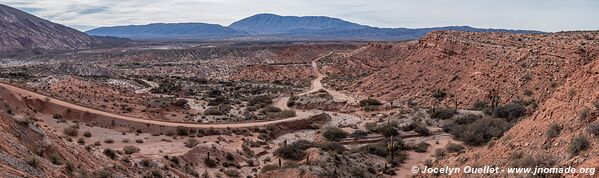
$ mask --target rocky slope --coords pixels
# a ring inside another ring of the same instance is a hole
[[[470,107],[472,103],[478,100],[486,100],[490,91],[495,90],[504,102],[518,100],[528,100],[534,102],[546,100],[555,92],[556,88],[564,84],[570,76],[582,66],[586,65],[596,60],[599,55],[599,32],[572,32],[548,34],[517,34],[495,33],[481,33],[450,31],[437,31],[429,34],[410,47],[410,52],[406,57],[399,56],[391,61],[388,67],[383,68],[345,87],[350,91],[365,97],[369,96],[389,101],[414,99],[422,105],[432,105],[437,101],[432,95],[436,90],[440,90],[447,95],[441,104],[452,105],[456,99],[462,107]],[[374,46],[370,48],[382,48]],[[376,49],[364,50],[371,51]]]
[[[88,48],[94,44],[94,40],[89,36],[83,33],[68,27],[45,20],[11,7],[0,4],[0,32],[0,50],[3,54],[25,52],[39,52],[51,50],[68,50]]]
[[[529,117],[522,120],[493,144],[483,147],[476,148],[457,157],[442,161],[439,165],[488,165],[494,165],[506,167],[521,164],[523,160],[533,167],[542,164],[551,164],[547,167],[571,167],[599,168],[599,148],[597,140],[597,128],[599,112],[599,64],[599,60],[596,59],[585,65],[581,66],[567,78],[562,86],[557,88],[539,108],[536,112]],[[572,146],[575,139],[583,136],[588,142],[587,149],[580,149],[577,154],[573,154]],[[550,134],[550,128],[554,125],[561,127],[560,131]],[[569,174],[570,177],[581,177],[586,174]],[[490,157],[481,155],[495,155]]]

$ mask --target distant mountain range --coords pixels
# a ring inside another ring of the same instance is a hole
[[[250,35],[248,33],[221,26],[221,25],[201,23],[174,23],[170,24],[160,23],[153,23],[155,24],[141,25],[135,25],[97,28],[86,32],[91,35],[98,36],[108,36],[141,40],[175,40],[198,39],[217,39],[239,37]]]
[[[19,53],[40,53],[45,51],[68,50],[90,48],[96,43],[96,40],[86,34],[71,28],[42,19],[17,9],[4,5],[0,4],[0,55],[14,54]]]
[[[245,40],[250,41],[271,40],[275,41],[298,40],[309,40],[322,41],[337,40],[346,41],[351,40],[366,41],[403,40],[416,39],[421,37],[427,33],[434,30],[453,30],[479,32],[535,33],[544,33],[539,31],[498,29],[487,29],[475,28],[467,26],[455,26],[424,28],[377,28],[350,22],[341,19],[322,16],[306,16],[302,17],[294,16],[281,16],[273,14],[259,14],[237,21],[226,27],[220,25],[201,23],[183,23],[138,25],[107,27],[101,27],[85,32],[91,35],[98,36],[109,36],[134,39],[135,40],[170,40],[174,41],[187,40]]]

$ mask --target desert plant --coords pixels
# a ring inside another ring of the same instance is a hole
[[[417,124],[417,125],[414,130],[415,132],[421,134],[419,135],[428,136],[430,135],[430,133],[429,129],[425,126],[421,124]]]
[[[63,129],[63,133],[68,136],[75,137],[77,136],[79,132],[78,129],[79,128],[73,127],[67,127]]]
[[[457,113],[455,109],[445,108],[434,108],[436,109],[432,110],[431,115],[432,118],[441,119],[448,119],[452,117]]]
[[[581,151],[584,151],[588,149],[590,145],[588,139],[584,136],[578,136],[573,139],[568,148],[569,153],[574,156],[578,155]]]
[[[123,150],[125,154],[131,154],[136,153],[140,151],[140,149],[134,146],[125,146],[124,148],[123,146]]]
[[[192,148],[198,145],[199,143],[199,141],[197,139],[191,138],[189,139],[184,143],[186,147],[191,148]]]
[[[378,100],[374,99],[365,99],[360,101],[359,100],[359,105],[363,107],[372,106],[379,106],[383,104]]]
[[[369,134],[365,131],[361,130],[355,130],[351,133],[350,137],[351,137],[355,139],[360,139],[364,138]]]
[[[549,139],[557,137],[561,132],[562,131],[562,127],[560,125],[553,123],[555,124],[551,124],[548,129],[546,134]]]
[[[594,135],[595,136],[599,136],[599,123],[591,123],[588,127],[587,125],[586,131],[590,134]]]
[[[85,131],[83,135],[85,137],[92,137],[92,136],[91,132],[87,131]]]
[[[117,158],[117,152],[112,149],[108,148],[106,148],[105,150],[104,148],[103,154],[110,158],[114,160],[115,159]]]
[[[280,112],[279,115],[282,118],[287,118],[294,117],[296,116],[296,112],[292,110],[284,110]]]
[[[347,137],[350,134],[345,131],[337,127],[326,127],[322,133],[325,138],[330,141],[339,141]]]
[[[453,143],[449,143],[445,146],[445,150],[449,153],[460,152],[465,149],[464,146],[463,146],[459,144]]]

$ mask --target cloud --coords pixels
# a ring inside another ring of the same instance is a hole
[[[589,0],[530,0],[526,1],[516,0],[492,1],[466,0],[425,0],[421,1],[403,0],[287,0],[131,0],[124,1],[118,0],[8,0],[3,3],[23,10],[46,19],[82,30],[87,30],[95,27],[136,24],[145,24],[159,22],[202,22],[220,24],[225,26],[239,19],[259,13],[273,13],[283,15],[295,15],[299,16],[314,15],[331,16],[366,25],[382,27],[407,27],[411,28],[456,25],[466,25],[490,28],[531,29],[549,31],[599,29],[599,15],[596,11],[599,7],[599,1]]]

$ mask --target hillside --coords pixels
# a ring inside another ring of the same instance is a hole
[[[388,66],[362,78],[354,78],[355,82],[342,86],[347,90],[363,97],[369,96],[390,101],[396,100],[405,101],[412,99],[423,105],[432,105],[437,100],[431,96],[437,90],[443,91],[447,96],[441,104],[452,105],[456,99],[461,107],[469,107],[477,100],[486,100],[489,93],[493,90],[497,91],[503,102],[518,100],[527,100],[533,102],[543,101],[551,96],[557,88],[565,83],[570,75],[581,67],[592,62],[599,56],[597,44],[597,32],[573,32],[549,34],[517,34],[495,33],[475,33],[452,31],[438,31],[429,34],[409,47],[409,53],[405,57],[399,56],[388,61]],[[371,46],[360,53],[366,53],[370,51],[381,50],[385,46]],[[366,59],[368,55],[360,57]],[[331,83],[338,79],[333,78]]]
[[[526,162],[525,166],[537,166],[542,164],[546,167],[566,167],[570,166],[578,168],[599,167],[599,149],[597,140],[599,124],[597,120],[599,113],[599,82],[599,61],[595,55],[589,63],[581,66],[567,77],[564,84],[557,88],[554,93],[550,94],[547,100],[541,103],[539,108],[528,117],[522,120],[495,142],[487,146],[477,148],[455,158],[449,159],[439,163],[441,165],[494,165],[503,166],[516,165]],[[577,143],[573,140],[586,140],[588,143],[586,147],[573,147]],[[480,157],[476,155],[499,155],[491,157]],[[562,128],[557,131],[551,132],[551,128]],[[596,45],[598,39],[595,34],[594,40]]]
[[[0,4],[0,27],[0,52],[5,54],[9,53],[21,53],[38,52],[58,50],[68,50],[89,48],[94,44],[94,40],[89,36],[83,33],[68,27],[45,20],[11,7]]]
[[[233,29],[214,24],[196,23],[173,23],[169,24],[163,23],[154,23],[156,24],[123,26],[105,27],[97,28],[86,32],[89,34],[96,36],[108,36],[124,38],[128,38],[136,40],[201,40],[218,39],[238,37],[246,35],[246,33],[237,31]]]

